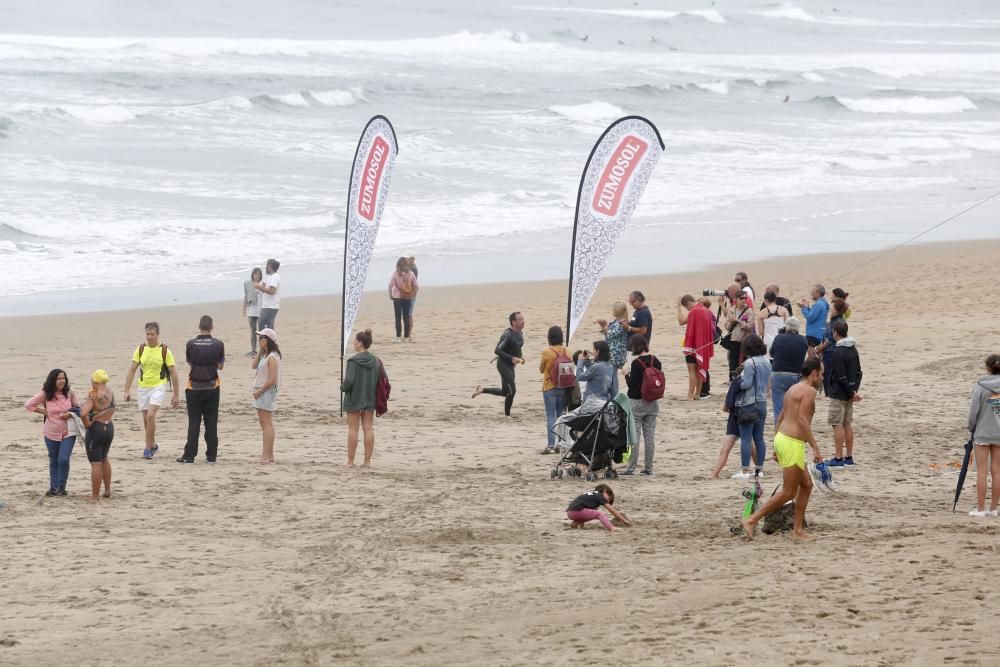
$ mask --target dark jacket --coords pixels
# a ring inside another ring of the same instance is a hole
[[[829,398],[840,400],[851,400],[860,388],[862,377],[859,355],[855,345],[855,339],[851,337],[846,337],[837,342],[834,350],[830,375]]]
[[[375,409],[375,397],[379,374],[377,357],[369,351],[364,351],[356,354],[347,360],[345,376],[340,389],[344,394],[344,412],[355,412]]]
[[[642,387],[645,370],[650,363],[654,368],[662,370],[661,361],[649,352],[633,359],[629,372],[626,376],[626,381],[628,390],[627,394],[630,399],[642,399]]]

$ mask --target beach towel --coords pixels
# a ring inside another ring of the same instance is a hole
[[[699,374],[703,381],[707,378],[711,359],[714,353],[715,330],[712,323],[710,311],[698,302],[689,312],[683,350],[685,356],[693,356],[697,363]]]
[[[626,416],[627,432],[626,434],[628,447],[630,448],[638,444],[638,437],[632,410],[632,406],[631,401],[625,392],[619,392],[612,400],[625,412]]]

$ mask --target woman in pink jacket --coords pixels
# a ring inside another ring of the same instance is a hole
[[[419,288],[417,277],[411,269],[408,258],[400,257],[396,264],[396,269],[390,278],[388,288],[390,297],[394,305],[396,341],[400,342],[401,334],[406,342],[410,342],[412,320],[411,315],[412,302]]]
[[[77,437],[75,426],[70,426],[74,409],[79,413],[80,403],[75,394],[71,391],[66,373],[60,369],[54,369],[49,374],[43,385],[43,390],[25,403],[26,411],[44,415],[43,436],[49,456],[50,488],[46,496],[67,495],[65,488],[68,480],[71,454]]]

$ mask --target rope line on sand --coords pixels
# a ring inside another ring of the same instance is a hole
[[[984,199],[980,200],[942,221],[937,223],[869,260],[861,264],[850,269],[844,273],[829,280],[830,283],[837,281],[877,261],[933,231],[973,210],[986,203],[1000,196],[1000,189]],[[798,299],[805,298],[809,295],[802,294],[794,300],[789,300],[793,305]],[[704,349],[708,349],[709,345],[704,345],[694,350],[697,353]],[[715,343],[713,340],[712,347]]]

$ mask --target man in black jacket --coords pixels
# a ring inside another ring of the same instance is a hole
[[[218,372],[224,368],[225,356],[223,341],[212,337],[213,321],[209,315],[201,316],[199,324],[199,336],[188,341],[186,348],[186,360],[190,367],[189,382],[186,391],[186,400],[189,423],[187,439],[183,455],[177,459],[177,463],[194,463],[197,453],[202,420],[205,426],[206,458],[207,463],[216,463],[218,444],[218,434],[217,430],[221,383]]]
[[[516,365],[525,364],[522,356],[524,320],[522,313],[515,311],[509,315],[510,327],[503,332],[495,349],[497,369],[501,379],[501,388],[477,386],[472,396],[474,398],[483,393],[505,397],[504,412],[506,416],[510,416],[512,404],[516,390],[514,369]]]
[[[828,466],[842,467],[854,465],[853,453],[854,435],[852,422],[853,416],[853,404],[861,400],[859,391],[862,375],[859,357],[854,338],[847,336],[848,326],[846,320],[838,320],[832,324],[832,333],[835,344],[831,365],[829,395],[830,400],[829,413],[829,421],[834,430],[835,458],[827,462]],[[843,450],[846,444],[846,458]]]

